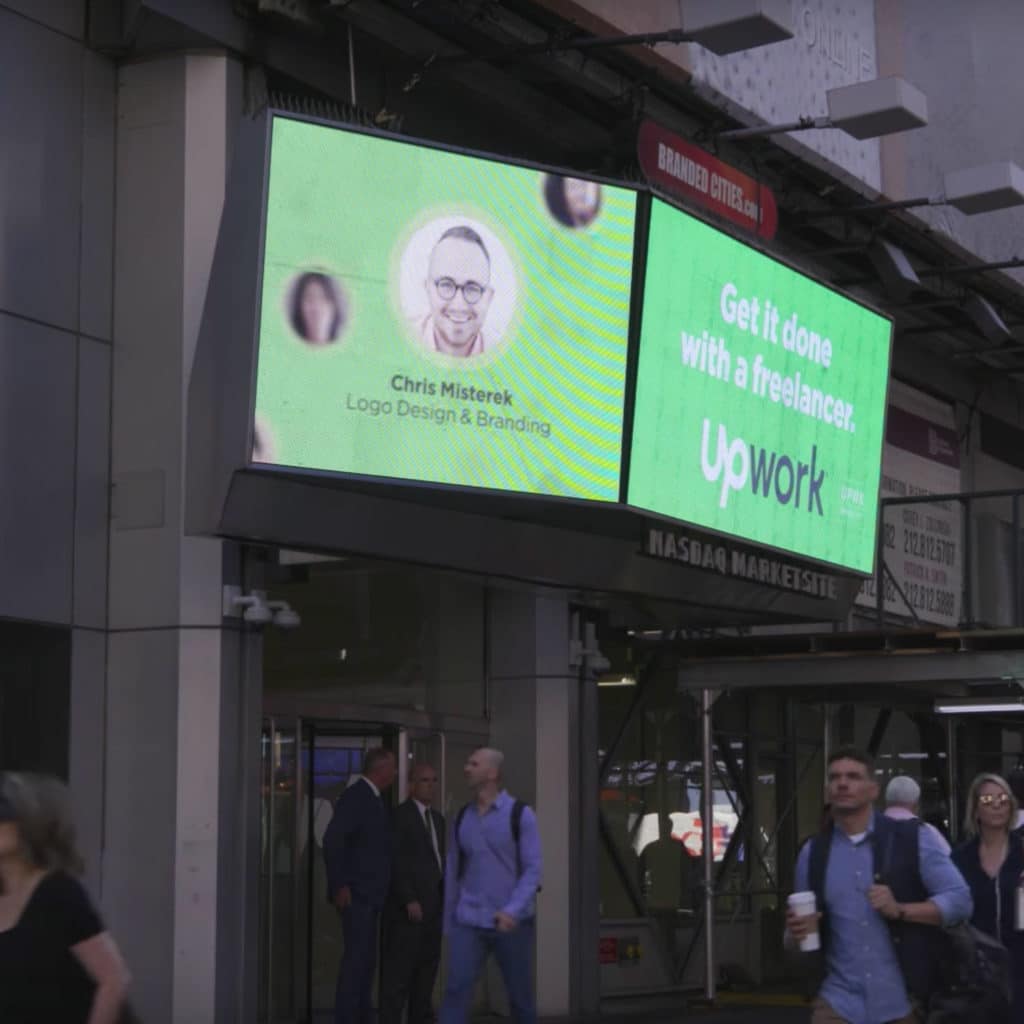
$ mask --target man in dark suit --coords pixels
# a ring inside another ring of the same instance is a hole
[[[396,772],[396,762],[391,752],[378,748],[366,752],[362,774],[338,799],[332,819],[324,835],[323,848],[328,880],[328,897],[341,915],[344,946],[336,990],[335,1024],[369,1024],[372,1020],[372,988],[376,958],[378,918],[388,895],[392,857],[392,837],[390,816],[381,794],[392,785]]]
[[[395,858],[385,924],[386,939],[380,1014],[381,1024],[401,1024],[403,1008],[408,1004],[408,1024],[430,1024],[434,1019],[432,996],[440,959],[443,916],[443,866],[445,862],[446,829],[443,816],[432,808],[438,775],[429,764],[416,764],[409,773],[409,798],[396,809],[394,817]]]

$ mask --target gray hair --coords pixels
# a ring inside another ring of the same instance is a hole
[[[885,791],[885,802],[887,807],[897,805],[909,807],[915,807],[920,800],[921,790],[919,784],[912,778],[908,776],[896,776],[890,780]]]

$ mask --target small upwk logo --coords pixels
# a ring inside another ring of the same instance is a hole
[[[711,422],[705,418],[703,422],[701,464],[705,479],[713,483],[722,478],[719,505],[723,509],[727,506],[729,491],[744,488],[749,480],[752,493],[766,499],[772,494],[778,503],[799,508],[805,494],[807,511],[823,516],[821,492],[826,472],[817,468],[817,446],[812,446],[810,463],[794,459],[789,455],[758,448],[740,438],[735,438],[730,442],[725,425],[719,424],[714,463],[709,460],[709,448]],[[806,478],[807,483],[806,492],[802,489]]]

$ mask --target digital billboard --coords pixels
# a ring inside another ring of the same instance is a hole
[[[892,327],[887,319],[657,199],[651,211],[628,484],[628,503],[671,518],[867,574],[874,564],[880,467]]]
[[[637,196],[629,189],[278,116],[272,120],[266,201],[252,461],[285,467],[607,501],[619,500],[626,359]]]

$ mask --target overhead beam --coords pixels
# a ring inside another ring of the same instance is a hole
[[[900,652],[837,655],[827,654],[796,657],[684,660],[680,665],[680,689],[688,690],[794,686],[821,686],[840,687],[877,685],[885,683],[903,685],[960,682],[965,684],[1015,678],[1024,679],[1024,650],[978,651]]]
[[[336,7],[339,20],[421,62],[423,68],[406,83],[407,91],[417,87],[425,74],[435,73],[469,88],[474,93],[488,96],[521,123],[559,143],[588,150],[599,149],[607,144],[608,131],[515,77],[483,64],[441,64],[462,53],[453,43],[412,19],[374,0],[355,0],[345,5]]]

